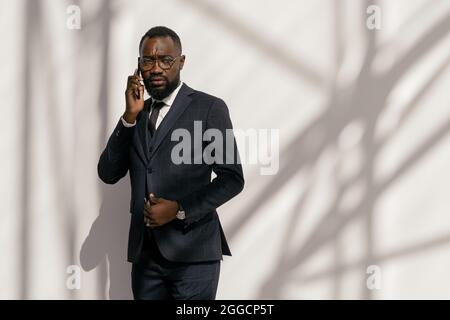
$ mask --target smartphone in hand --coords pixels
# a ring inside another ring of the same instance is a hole
[[[138,57],[137,70],[138,70],[137,75],[140,79],[142,79],[142,75],[139,62],[139,58]],[[139,91],[138,89],[137,94],[137,99],[141,99],[140,89]],[[141,83],[141,80],[139,80],[139,83]]]

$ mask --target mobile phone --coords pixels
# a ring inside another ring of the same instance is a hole
[[[140,68],[139,59],[138,57],[137,69],[138,71],[138,75],[141,79],[142,77],[142,73]],[[139,99],[141,98],[140,95],[140,90],[138,90],[137,98]]]

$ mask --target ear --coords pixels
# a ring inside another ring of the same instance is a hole
[[[180,70],[182,70],[184,66],[185,60],[185,55],[182,55],[180,58]]]

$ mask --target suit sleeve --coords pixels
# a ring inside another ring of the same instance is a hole
[[[129,148],[131,144],[132,135],[134,131],[134,127],[125,127],[120,119],[119,121],[110,137],[106,146],[100,157],[97,168],[99,178],[104,182],[108,184],[113,184],[117,182],[126,175],[129,167]]]
[[[211,214],[215,209],[231,199],[241,192],[244,186],[244,178],[234,135],[232,131],[232,124],[226,104],[220,99],[216,99],[213,103],[209,111],[207,119],[207,128],[217,129],[221,132],[223,139],[223,151],[219,154],[215,153],[215,159],[221,161],[214,161],[211,165],[216,177],[207,185],[183,198],[178,201],[181,205],[186,213],[185,224],[188,226],[203,218],[208,214]],[[228,134],[233,137],[227,141],[232,141],[232,145],[226,145],[227,128]],[[228,159],[233,159],[233,161],[225,161]]]

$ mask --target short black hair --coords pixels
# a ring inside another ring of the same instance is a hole
[[[181,41],[178,35],[171,29],[164,26],[155,26],[148,30],[141,39],[139,45],[139,54],[141,51],[143,43],[146,38],[163,37],[170,37],[178,48],[179,48],[181,54],[182,48]]]

